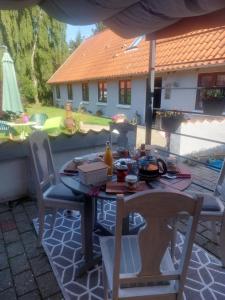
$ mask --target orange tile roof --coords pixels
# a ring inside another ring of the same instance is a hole
[[[119,36],[107,29],[85,40],[71,55],[57,71],[53,74],[48,83],[56,83],[80,81],[129,76],[136,76],[148,73],[149,55],[149,42],[143,39],[136,49],[126,50],[134,39],[126,39]],[[165,72],[174,70],[178,70],[198,68],[202,66],[208,66],[221,65],[225,64],[225,26],[212,29],[197,30],[181,36],[159,40],[157,41],[156,52],[156,72]]]

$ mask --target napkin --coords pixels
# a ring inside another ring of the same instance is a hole
[[[76,163],[72,161],[72,162],[69,163],[64,170],[65,173],[74,173],[78,172],[77,168],[77,164]]]

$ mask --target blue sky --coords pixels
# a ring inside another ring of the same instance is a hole
[[[67,29],[66,38],[67,42],[68,42],[75,39],[78,31],[80,31],[82,36],[85,37],[87,37],[91,35],[92,34],[92,30],[94,27],[94,23],[93,25],[81,26],[77,26],[67,25]]]

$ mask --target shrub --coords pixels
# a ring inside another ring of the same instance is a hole
[[[103,111],[100,109],[96,111],[95,115],[99,117],[103,116]]]

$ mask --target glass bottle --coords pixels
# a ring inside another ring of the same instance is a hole
[[[113,158],[111,149],[110,144],[110,142],[106,142],[106,147],[104,157],[104,161],[106,165],[107,163],[108,167],[108,175],[111,176],[112,176],[113,172]]]

